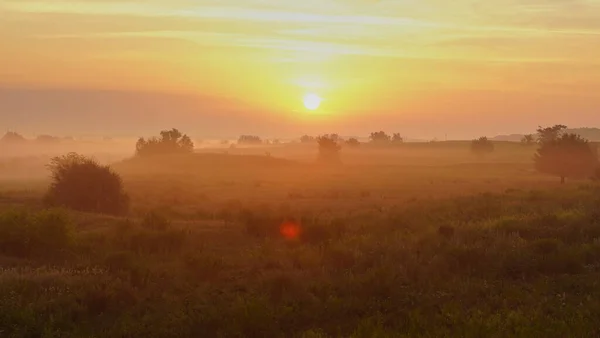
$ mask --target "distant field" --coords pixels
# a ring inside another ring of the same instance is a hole
[[[299,144],[265,148],[205,149],[192,156],[169,156],[156,159],[116,159],[112,167],[121,174],[133,208],[128,218],[71,212],[45,213],[41,201],[48,182],[43,157],[4,163],[0,190],[0,337],[16,337],[590,337],[599,336],[600,258],[600,187],[592,182],[568,180],[562,187],[557,178],[540,175],[532,170],[533,148],[513,143],[496,143],[496,151],[482,158],[470,154],[468,142],[406,144],[390,149],[359,148],[342,150],[342,167],[323,167],[315,164],[316,147]],[[65,236],[50,233],[41,237],[14,232],[14,224],[25,224],[34,229],[41,221],[72,225]],[[299,237],[289,241],[279,234],[279,226],[287,219],[300,227]]]

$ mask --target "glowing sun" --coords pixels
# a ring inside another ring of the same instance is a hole
[[[320,97],[315,94],[310,93],[305,96],[303,100],[304,104],[305,107],[310,110],[314,110],[318,109],[322,101]]]

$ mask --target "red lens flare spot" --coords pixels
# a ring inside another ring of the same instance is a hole
[[[289,240],[296,239],[299,237],[301,230],[300,225],[293,222],[284,222],[280,227],[280,232],[282,236]]]

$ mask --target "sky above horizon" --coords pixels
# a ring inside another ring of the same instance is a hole
[[[284,134],[334,132],[354,134],[388,128],[414,138],[440,138],[448,133],[455,138],[528,131],[537,126],[561,123],[574,127],[600,125],[600,0],[381,0],[305,1],[223,0],[85,0],[0,0],[0,126],[32,133],[69,133],[69,129],[92,133],[140,134],[164,124],[211,137],[246,132],[277,136]],[[306,110],[301,100],[309,92],[323,97],[323,105],[313,113]]]

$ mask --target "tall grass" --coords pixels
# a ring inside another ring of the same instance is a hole
[[[1,248],[13,248],[0,254],[2,261],[15,256],[28,258],[15,268],[0,270],[0,332],[7,337],[45,336],[50,337],[197,337],[592,337],[600,335],[599,303],[600,249],[600,187],[592,185],[545,191],[514,190],[445,199],[419,200],[380,209],[304,212],[294,206],[255,205],[245,201],[232,202],[223,217],[228,222],[174,221],[154,212],[137,219],[98,218],[95,226],[82,226],[76,231],[47,229],[71,229],[61,213],[46,211],[38,213],[5,212],[0,215]],[[44,255],[60,252],[66,247],[76,253],[44,269],[37,268]],[[293,221],[300,229],[296,238],[283,237],[280,224]]]

